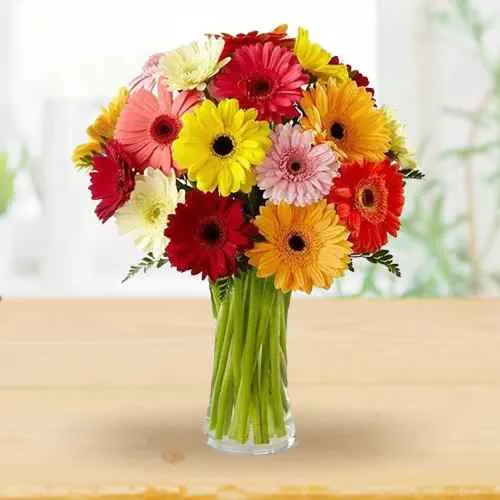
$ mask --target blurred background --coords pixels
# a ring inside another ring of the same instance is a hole
[[[136,75],[149,55],[172,48],[208,33],[224,31],[243,32],[255,29],[266,31],[288,21],[292,35],[299,24],[310,29],[313,39],[371,78],[379,103],[390,105],[405,124],[410,145],[418,152],[419,168],[427,173],[426,181],[408,185],[406,213],[400,238],[389,245],[403,269],[403,278],[394,278],[373,264],[337,282],[332,290],[321,294],[352,296],[500,296],[500,1],[489,0],[318,0],[305,10],[288,0],[255,0],[243,11],[241,2],[186,0],[180,3],[153,0],[0,0],[0,295],[8,297],[207,296],[207,284],[196,278],[163,269],[121,284],[130,266],[142,259],[129,238],[119,238],[113,222],[102,227],[94,216],[85,174],[75,172],[70,159],[73,146],[85,140],[85,131],[103,104]]]

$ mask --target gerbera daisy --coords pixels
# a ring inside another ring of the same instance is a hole
[[[166,82],[170,90],[186,90],[193,89],[204,90],[206,87],[206,81],[213,76],[224,66],[229,62],[230,58],[219,59],[224,48],[224,40],[220,38],[208,37],[203,44],[195,42],[181,47],[176,50],[165,53],[160,61],[160,69],[166,79]]]
[[[237,256],[252,246],[252,237],[256,232],[255,226],[246,221],[241,201],[229,198],[224,198],[215,193],[203,193],[193,189],[187,194],[186,203],[178,206],[174,214],[170,215],[168,225],[165,234],[170,241],[166,250],[166,254],[171,264],[180,271],[190,270],[193,275],[201,273],[203,279],[208,275],[211,281],[215,281],[219,278],[232,275],[236,272],[237,264]]]
[[[90,139],[88,143],[79,145],[74,151],[73,156],[73,160],[76,166],[80,168],[91,167],[92,154],[103,152],[103,147],[107,141],[113,137],[118,119],[129,97],[129,93],[127,87],[121,87],[117,94],[107,106],[102,108],[101,112],[92,125],[88,127],[87,134]]]
[[[328,201],[334,204],[342,222],[347,226],[351,233],[350,238],[354,245],[353,252],[358,253],[369,253],[376,252],[387,243],[389,234],[395,237],[400,227],[400,217],[404,203],[404,184],[403,177],[396,166],[392,165],[388,159],[378,163],[373,163],[366,161],[362,163],[348,163],[341,166],[340,175],[335,181],[334,185],[328,197]]]
[[[181,127],[180,117],[200,101],[201,95],[198,91],[182,92],[174,98],[164,85],[160,85],[158,89],[158,97],[146,90],[140,90],[132,94],[119,119],[115,136],[134,159],[142,170],[148,166],[159,168],[168,174],[172,166],[172,154],[171,147],[173,142],[177,137]]]
[[[299,290],[310,293],[313,287],[329,288],[335,278],[343,275],[350,261],[351,244],[348,240],[348,230],[339,223],[339,219],[333,208],[328,206],[325,199],[317,203],[303,207],[285,204],[275,205],[268,203],[262,207],[260,213],[254,221],[266,241],[256,243],[254,248],[246,252],[250,265],[256,267],[258,276],[264,278],[274,275],[275,287],[284,292]]]
[[[405,137],[402,133],[402,126],[393,116],[389,109],[383,107],[383,110],[389,130],[390,138],[390,145],[388,155],[399,163],[401,168],[410,169],[412,170],[417,168],[416,158],[414,152],[410,151],[407,146]]]
[[[261,43],[272,42],[273,44],[292,49],[294,45],[294,40],[290,38],[287,38],[287,25],[283,24],[274,29],[272,32],[260,33],[258,31],[254,31],[244,34],[240,33],[235,36],[225,33],[222,34],[225,44],[221,57],[224,58],[233,54],[238,48],[257,43]]]
[[[269,136],[270,130],[268,123],[263,121],[256,121],[257,113],[256,109],[240,110],[237,99],[226,99],[215,105],[212,101],[206,100],[198,107],[183,117],[183,127],[178,138],[173,145],[173,153],[174,159],[179,167],[187,169],[189,179],[196,182],[197,188],[204,192],[210,192],[216,189],[224,196],[240,191],[249,192],[256,180],[251,167],[262,162],[271,143]]]
[[[164,54],[165,53],[158,53],[149,57],[142,69],[141,74],[131,81],[130,86],[131,91],[142,89],[152,92],[158,84],[164,82],[164,77],[160,70],[159,65],[160,61]]]
[[[314,76],[321,79],[334,78],[340,82],[345,82],[348,78],[348,73],[346,67],[340,64],[331,64],[330,62],[332,57],[330,53],[324,49],[318,44],[310,41],[308,30],[299,27],[298,35],[295,41],[294,51],[302,67]]]
[[[184,201],[184,191],[177,191],[175,174],[172,170],[168,176],[158,169],[147,168],[144,173],[136,177],[136,186],[128,202],[116,212],[116,218],[120,234],[131,234],[137,247],[147,253],[152,253],[156,257],[160,257],[163,253],[168,242],[164,234],[169,215],[175,211],[177,204]]]
[[[283,119],[289,119],[299,116],[295,104],[302,96],[301,86],[308,82],[308,76],[304,74],[293,53],[270,42],[263,44],[259,43],[242,47],[235,52],[232,60],[215,79],[210,88],[211,93],[218,99],[225,98],[236,98],[243,109],[254,108],[258,110],[258,119],[269,120],[279,124]]]
[[[288,123],[284,125],[279,125],[273,134],[273,146],[263,163],[257,169],[257,184],[264,192],[264,197],[276,203],[285,202],[301,206],[316,202],[329,193],[332,184],[332,180],[338,170],[338,165],[335,154],[327,144],[314,145],[313,131],[303,131],[300,126]]]
[[[117,141],[110,140],[104,148],[103,154],[97,154],[92,157],[92,161],[93,169],[90,175],[91,184],[89,188],[92,194],[92,200],[101,200],[96,209],[96,213],[99,219],[104,223],[122,206],[127,202],[135,186],[135,174],[131,160]]]
[[[92,140],[86,143],[78,145],[74,150],[72,156],[72,160],[77,168],[92,168],[92,157],[102,151],[102,146],[97,142]]]
[[[332,78],[326,83],[317,83],[314,89],[305,92],[304,96],[300,103],[305,115],[300,122],[304,128],[315,130],[318,142],[329,142],[337,152],[342,160],[355,161],[361,161],[365,158],[372,161],[380,161],[384,159],[386,152],[389,148],[389,132],[383,111],[375,107],[370,94],[363,88],[358,87],[351,79],[339,85]]]
[[[348,72],[349,78],[355,82],[358,87],[363,87],[374,97],[374,88],[369,87],[370,83],[369,79],[359,71],[355,69],[353,69],[351,65],[347,64],[346,67]],[[341,64],[340,60],[338,56],[334,56],[329,63],[336,65]]]

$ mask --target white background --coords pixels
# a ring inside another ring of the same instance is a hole
[[[266,31],[288,21],[292,35],[299,24],[309,28],[314,39],[375,79],[376,67],[376,6],[374,0],[351,0],[347,2],[320,1],[303,10],[298,2],[260,0],[249,3],[223,0],[170,2],[163,0],[1,0],[0,5],[0,30],[3,34],[0,56],[4,102],[3,109],[8,111],[9,120],[2,120],[2,134],[0,146],[15,154],[20,144],[27,144],[31,156],[37,159],[31,176],[23,175],[18,181],[18,197],[7,218],[0,222],[1,259],[0,270],[0,293],[6,296],[64,296],[189,295],[206,293],[206,284],[195,278],[169,270],[139,279],[122,286],[119,281],[126,273],[129,265],[137,262],[141,257],[127,237],[119,238],[113,223],[102,226],[96,221],[88,195],[86,176],[74,172],[69,158],[74,145],[85,140],[85,129],[97,112],[98,104],[106,102],[119,87],[132,79],[150,54],[174,48],[209,33],[225,31],[235,33],[258,29]]]
[[[260,0],[249,2],[225,0],[185,0],[181,2],[155,0],[0,0],[0,150],[8,150],[14,160],[25,144],[31,157],[29,170],[22,173],[17,180],[17,197],[7,216],[0,219],[0,295],[16,297],[49,296],[181,296],[206,294],[206,282],[170,270],[154,273],[121,286],[120,282],[130,266],[142,258],[127,237],[119,238],[112,222],[102,227],[93,214],[94,203],[89,200],[86,176],[75,172],[69,159],[75,145],[85,140],[85,129],[97,114],[99,105],[107,102],[117,89],[132,79],[150,54],[171,49],[207,34],[223,31],[234,33],[258,29],[264,32],[288,21],[292,36],[299,25],[309,28],[312,38],[369,76],[376,89],[378,102],[391,105],[406,125],[409,141],[414,147],[427,146],[427,159],[441,150],[462,145],[470,131],[463,123],[443,118],[442,108],[446,105],[473,107],[486,86],[476,56],[464,39],[443,34],[428,22],[429,9],[447,9],[457,0],[317,0],[313,2],[284,0]],[[440,176],[448,186],[446,209],[451,219],[469,202],[467,193],[475,193],[476,216],[470,216],[467,227],[459,238],[484,239],[493,216],[492,203],[496,192],[468,183],[459,165],[426,159],[422,165],[432,179]],[[418,258],[425,264],[430,257],[402,238],[398,257],[404,270],[418,269]],[[487,18],[496,19],[500,14],[498,0],[472,0]],[[474,168],[497,167],[498,157],[481,160]],[[343,281],[347,287],[361,279],[362,272]],[[498,46],[500,35],[497,29],[488,41]],[[404,280],[389,292],[396,295],[407,284]]]

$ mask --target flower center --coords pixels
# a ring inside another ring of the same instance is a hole
[[[178,121],[174,118],[168,115],[161,115],[156,118],[153,122],[151,126],[150,131],[151,135],[156,142],[163,144],[170,144],[177,137],[179,129],[179,125]]]
[[[219,135],[213,142],[212,149],[216,155],[222,157],[226,157],[230,155],[234,150],[234,143],[232,138],[228,135]]]
[[[293,161],[290,165],[290,170],[294,173],[298,173],[301,169],[302,168],[301,163],[297,161]]]
[[[375,203],[375,195],[372,189],[368,188],[367,188],[362,191],[361,196],[361,200],[362,204],[366,207],[372,207]]]
[[[219,245],[222,240],[224,236],[224,232],[218,221],[210,219],[201,224],[199,234],[200,238],[207,246],[212,247]]]
[[[156,203],[151,206],[146,215],[146,218],[149,223],[153,225],[157,223],[160,218],[163,214],[164,210],[164,206],[160,203]]]
[[[387,216],[388,206],[388,192],[387,187],[383,179],[378,178],[362,179],[356,189],[355,204],[361,216],[366,220],[372,223],[377,224],[383,222]]]
[[[291,250],[295,252],[303,252],[306,247],[306,243],[303,237],[299,234],[293,234],[289,236],[288,241],[288,245]]]
[[[268,96],[271,92],[273,87],[272,82],[268,79],[264,77],[259,77],[249,81],[248,91],[251,96],[256,97],[264,97]]]
[[[343,125],[337,122],[334,122],[331,126],[330,130],[331,136],[335,139],[339,140],[343,139],[343,138],[345,134]]]

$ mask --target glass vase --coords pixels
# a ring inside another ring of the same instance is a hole
[[[290,293],[285,294],[275,289],[273,279],[259,279],[253,269],[242,273],[223,288],[224,293],[222,299],[216,285],[211,287],[213,307],[217,322],[210,401],[207,420],[208,445],[225,452],[259,455],[279,452],[290,448],[295,443],[295,427],[291,415],[287,387],[287,344],[286,340],[288,311],[290,300]]]

